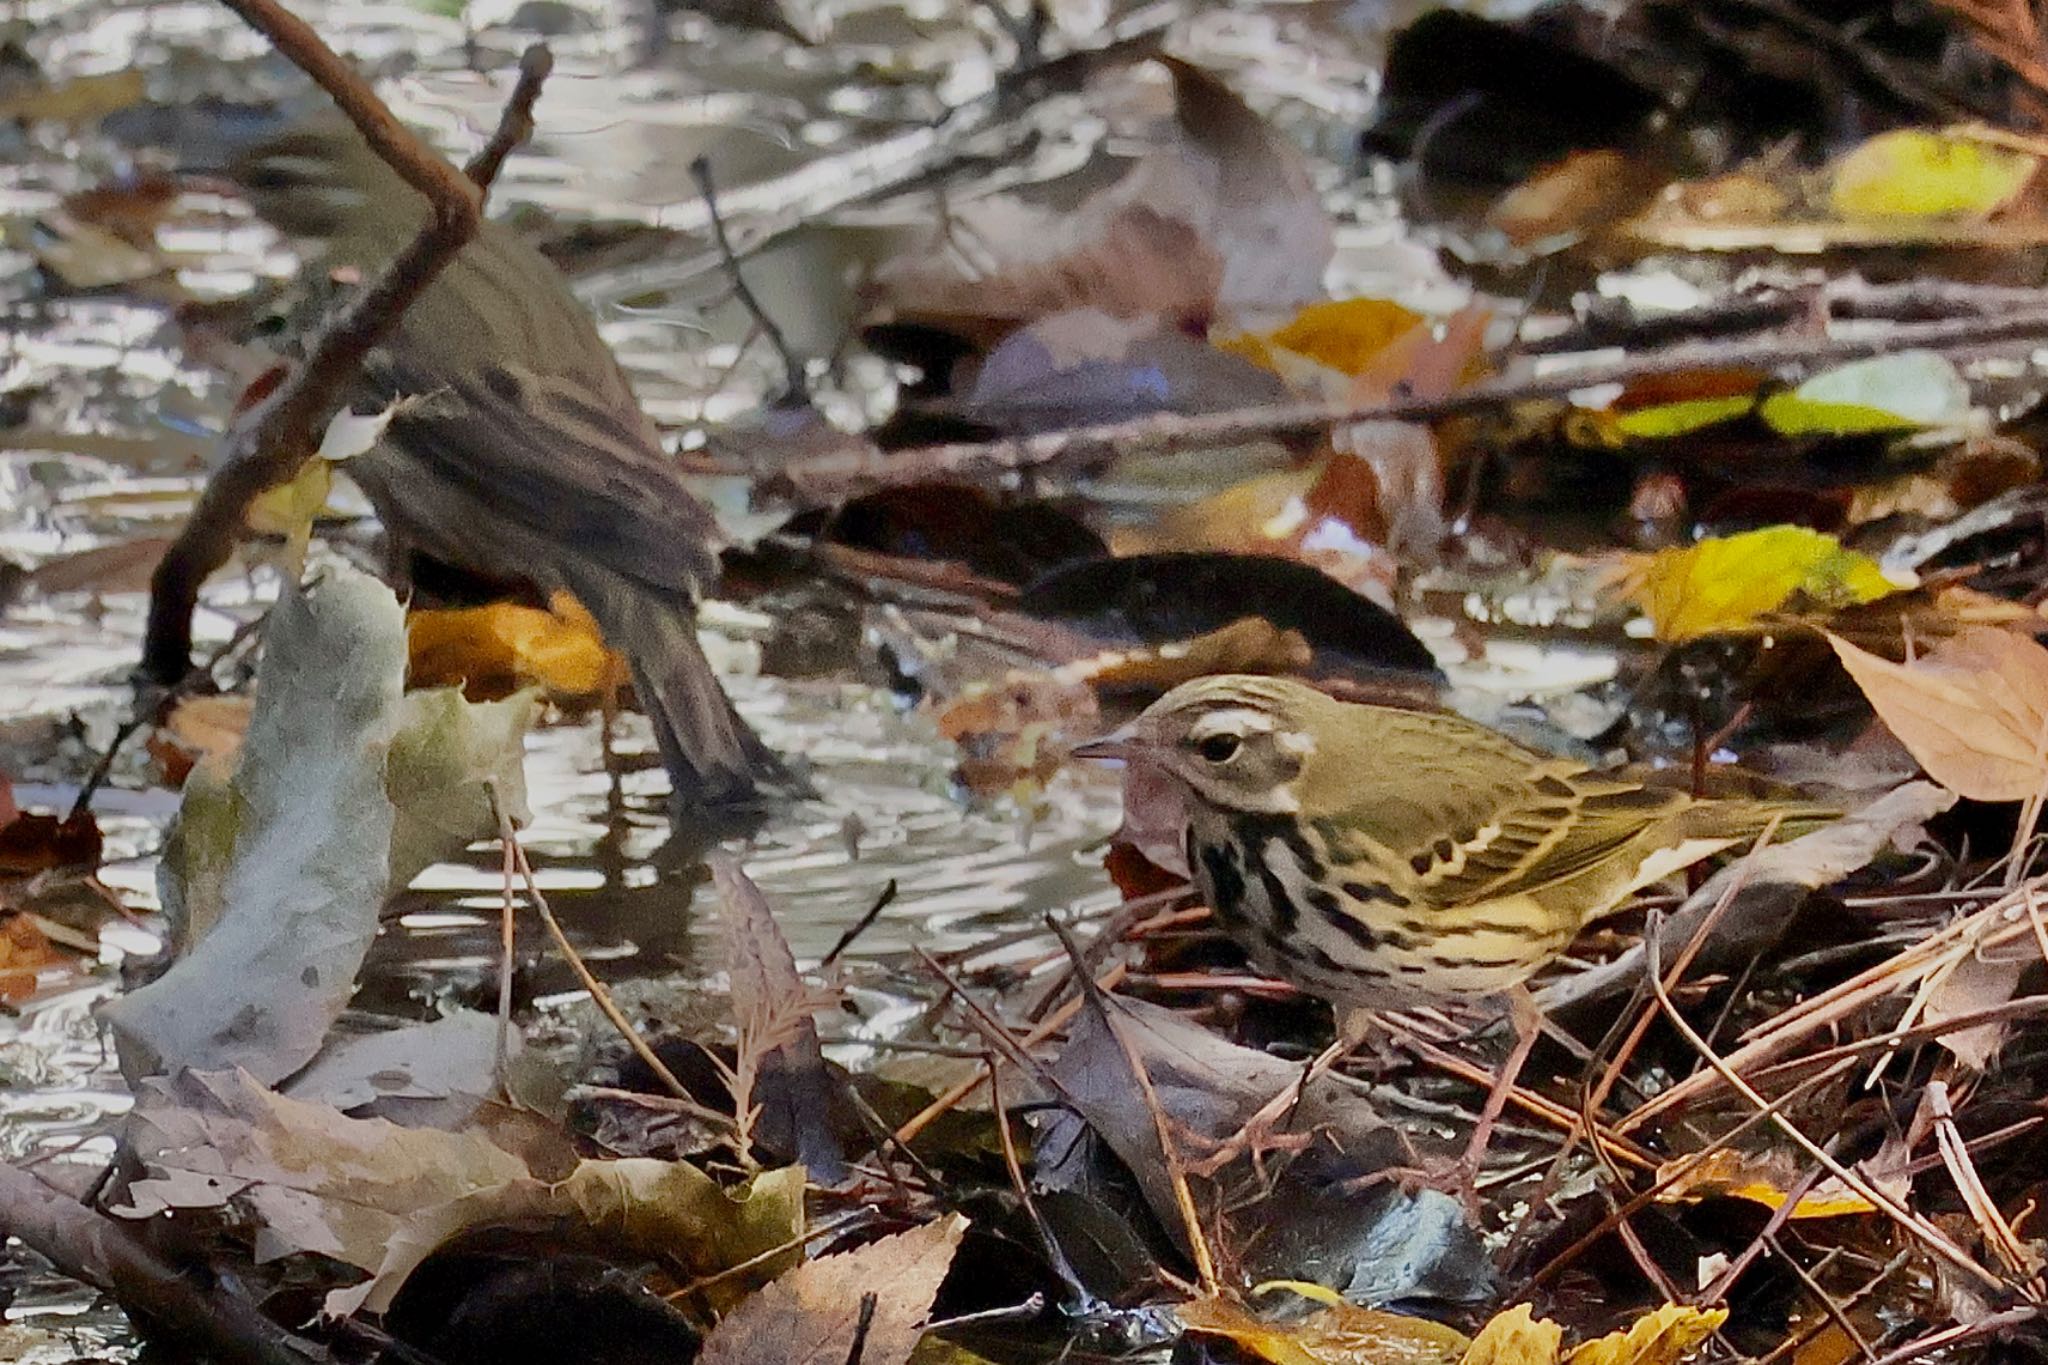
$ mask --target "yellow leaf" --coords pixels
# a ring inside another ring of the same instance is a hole
[[[1289,352],[1344,375],[1358,375],[1395,341],[1411,332],[1424,321],[1421,315],[1388,300],[1361,298],[1308,303],[1293,319],[1278,329],[1264,334],[1247,333],[1217,341],[1218,346],[1271,370],[1280,371],[1281,367],[1272,350]]]
[[[1636,561],[1628,576],[1627,593],[1648,616],[1659,640],[1674,642],[1747,626],[1765,615],[1800,603],[1828,611],[1874,601],[1901,589],[1869,557],[1843,548],[1834,537],[1797,526],[1776,526],[1663,551]]]
[[[409,685],[416,686],[461,686],[470,700],[491,700],[508,696],[524,687],[538,685],[556,700],[590,703],[614,694],[628,676],[624,661],[605,646],[593,620],[575,599],[558,593],[551,612],[502,601],[475,608],[413,611],[408,620]]]
[[[1948,357],[1926,350],[1907,350],[1849,363],[1815,375],[1790,391],[1771,395],[1760,405],[1759,416],[1775,431],[1786,436],[1871,434],[1961,425],[1970,413],[1970,390],[1960,371]]]
[[[1829,638],[1839,659],[1882,719],[1931,777],[1965,797],[1986,801],[2021,801],[2041,788],[2048,775],[2048,649],[2015,632],[1975,625],[1942,642],[1925,655],[1907,664],[1893,663],[1832,634]]]
[[[1725,1147],[1690,1165],[1689,1169],[1664,1188],[1658,1199],[1667,1202],[1691,1202],[1714,1196],[1742,1199],[1776,1211],[1787,1202],[1784,1175],[1767,1160],[1750,1157]],[[1831,1176],[1804,1194],[1789,1216],[1794,1219],[1816,1219],[1873,1213],[1876,1206],[1848,1189]],[[1679,1162],[1672,1162],[1659,1172],[1659,1185]]]
[[[1841,217],[1900,217],[1985,218],[2015,197],[2030,181],[2040,163],[2026,153],[1940,132],[1905,129],[1875,135],[1835,162],[1828,192],[1832,209]]]
[[[1755,407],[1755,399],[1748,395],[1692,399],[1652,406],[1610,416],[1609,427],[1622,436],[1634,439],[1661,439],[1679,436],[1743,416]]]
[[[1467,1350],[1467,1338],[1453,1329],[1428,1320],[1361,1308],[1346,1302],[1316,1312],[1297,1322],[1265,1322],[1233,1302],[1213,1297],[1180,1305],[1175,1311],[1188,1331],[1226,1338],[1251,1355],[1272,1365],[1455,1365]]]
[[[1562,1327],[1546,1319],[1535,1319],[1529,1304],[1519,1304],[1497,1314],[1484,1325],[1463,1356],[1460,1365],[1556,1365],[1560,1357]]]
[[[1668,1303],[1643,1316],[1627,1329],[1580,1345],[1565,1356],[1565,1365],[1672,1365],[1718,1330],[1729,1317],[1726,1309],[1701,1309]]]
[[[245,515],[246,525],[255,533],[282,536],[286,542],[285,559],[287,576],[295,580],[302,569],[314,522],[326,506],[332,487],[332,466],[324,459],[310,459],[292,480],[264,491],[252,500]]]

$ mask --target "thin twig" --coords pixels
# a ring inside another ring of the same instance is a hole
[[[1163,454],[1275,437],[1316,437],[1333,427],[1368,421],[1427,421],[1529,401],[1564,397],[1578,390],[1737,364],[1758,370],[1811,369],[1907,348],[1946,350],[1998,343],[2031,346],[2048,337],[2048,308],[2034,307],[1987,316],[1892,325],[1864,336],[1779,338],[1678,345],[1613,362],[1514,374],[1438,397],[1398,399],[1370,404],[1305,402],[1191,415],[1165,414],[984,443],[961,443],[889,451],[847,446],[789,462],[773,475],[773,484],[801,504],[827,504],[885,488],[943,480],[994,484],[1053,465],[1076,470],[1136,452]],[[718,473],[755,473],[735,461],[699,461],[697,466]]]
[[[597,1007],[637,1056],[678,1099],[694,1101],[690,1092],[632,1026],[614,1002],[607,988],[592,972],[567,937],[541,890],[509,816],[497,798],[495,786],[486,785],[498,821],[501,839],[511,850],[528,894],[554,944]],[[729,1124],[733,1121],[721,1113],[719,1121]]]
[[[1934,1254],[1988,1286],[2001,1290],[2010,1287],[2007,1281],[1969,1256],[1938,1228],[1837,1159],[1781,1113],[1772,1110],[1771,1123],[1845,1185],[1922,1242]],[[1644,936],[1652,967],[1647,980],[1668,1020],[1694,1050],[1743,1098],[1761,1110],[1772,1106],[1702,1038],[1677,1008],[1663,985],[1658,920],[1654,915]]]
[[[795,353],[782,330],[749,286],[718,209],[709,157],[699,156],[690,163],[690,171],[705,205],[715,243],[730,280],[733,293],[767,338],[784,365],[786,389],[780,400],[783,405],[795,407],[808,403],[808,383],[804,362]]]
[[[1076,966],[1076,979],[1082,983],[1083,1000],[1099,1010],[1103,1024],[1125,1058],[1150,1115],[1176,1206],[1182,1219],[1201,1292],[1211,1298],[1221,1293],[1215,1263],[1191,1192],[1187,1168],[1180,1155],[1167,1115],[1148,1071],[1134,1043],[1119,1026],[1108,995],[1095,987],[1086,967],[1086,959],[1068,928],[1049,913],[1044,922],[1058,937]]]

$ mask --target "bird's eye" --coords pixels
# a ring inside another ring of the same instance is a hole
[[[1205,737],[1196,744],[1196,751],[1205,760],[1213,764],[1226,763],[1238,753],[1242,742],[1239,736],[1227,733],[1218,733]]]

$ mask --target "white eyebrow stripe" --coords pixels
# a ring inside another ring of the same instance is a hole
[[[1250,708],[1231,708],[1208,713],[1196,720],[1189,728],[1190,738],[1197,741],[1213,735],[1228,734],[1242,736],[1270,733],[1275,729],[1275,721],[1269,714]]]

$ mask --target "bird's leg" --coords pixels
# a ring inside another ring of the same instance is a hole
[[[1304,1144],[1307,1136],[1287,1132],[1303,1101],[1310,1084],[1345,1058],[1360,1044],[1374,1017],[1369,1011],[1338,1009],[1337,1033],[1331,1044],[1310,1060],[1294,1083],[1282,1089],[1246,1121],[1237,1133],[1221,1141],[1206,1155],[1189,1167],[1191,1173],[1208,1178],[1246,1152],[1256,1157],[1266,1151],[1297,1148]]]
[[[1460,1164],[1475,1182],[1481,1169],[1493,1132],[1541,1031],[1541,1017],[1533,997],[1525,985],[1517,985],[1508,992],[1509,1017],[1514,1033],[1514,1044],[1490,1091]]]
[[[1450,1163],[1431,1163],[1414,1170],[1397,1173],[1420,1184],[1458,1195],[1475,1219],[1480,1215],[1476,1186],[1494,1130],[1541,1030],[1541,1016],[1527,986],[1518,985],[1507,992],[1510,1022],[1514,1032],[1514,1043],[1491,1087],[1473,1132],[1462,1155]]]

